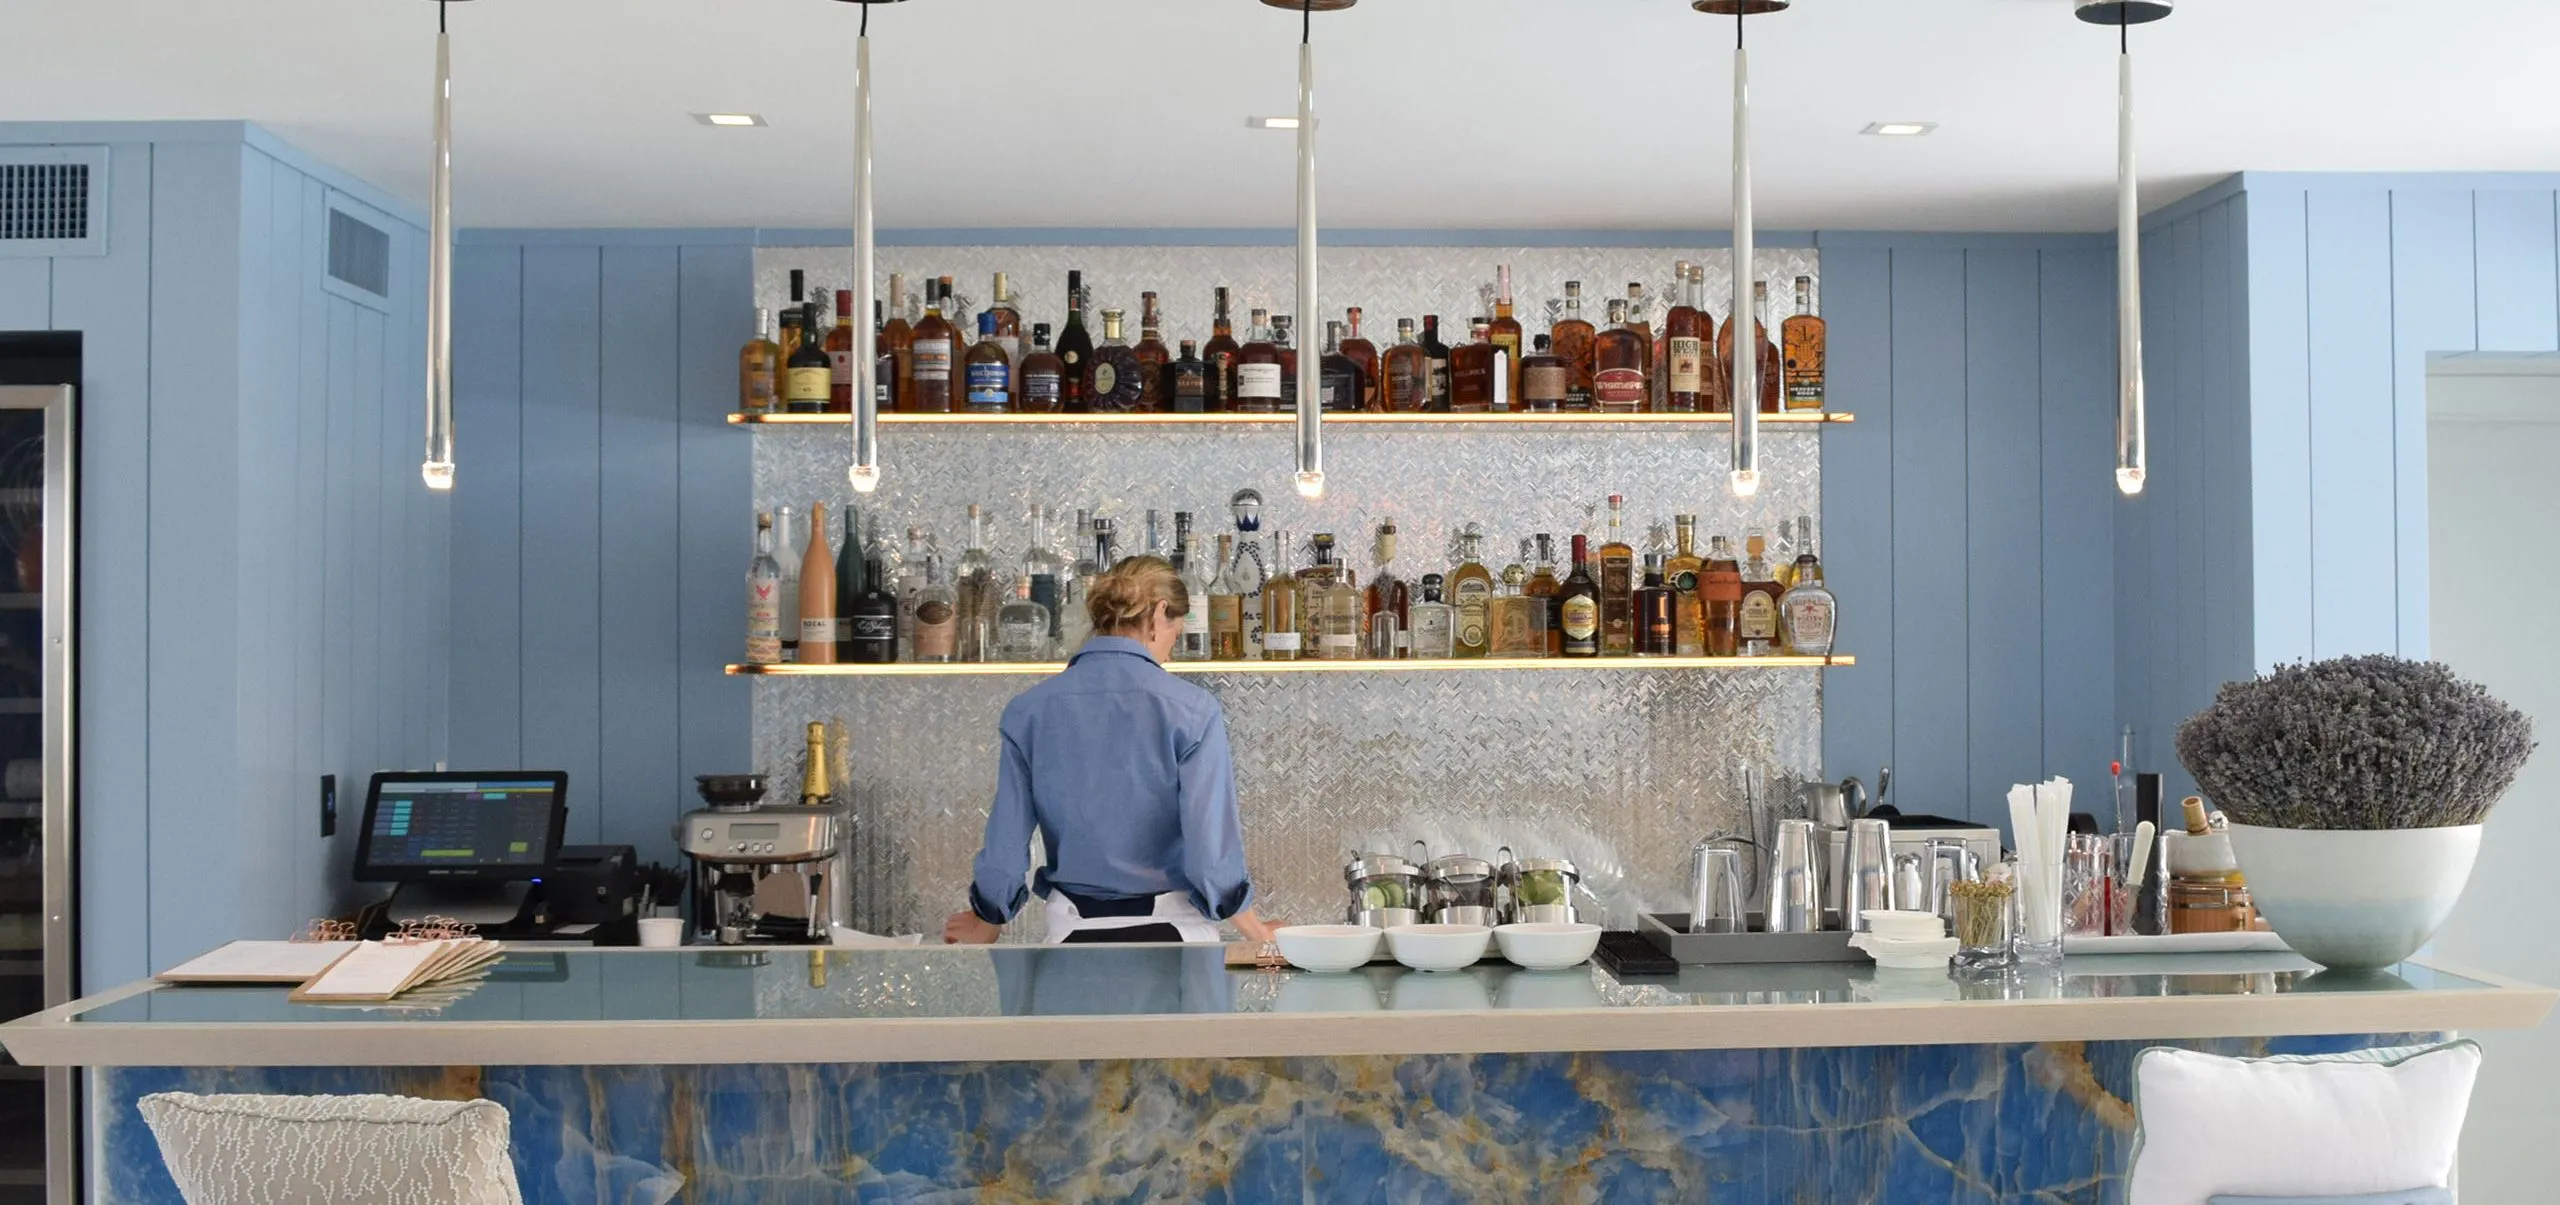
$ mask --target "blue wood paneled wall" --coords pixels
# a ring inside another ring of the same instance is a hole
[[[130,981],[233,937],[279,934],[345,905],[356,801],[371,770],[433,763],[444,742],[446,507],[415,486],[424,339],[419,299],[425,240],[396,203],[241,124],[0,127],[0,141],[109,144],[108,254],[96,258],[0,259],[0,329],[77,329],[87,333],[82,432],[80,763],[83,979],[92,990]],[[333,203],[371,220],[393,236],[391,299],[369,306],[323,289],[327,224]],[[316,776],[334,771],[351,800],[337,839],[320,838]]]
[[[458,252],[456,286],[457,447],[452,754],[457,766],[566,768],[571,778],[570,840],[637,845],[649,859],[672,860],[671,823],[698,803],[688,786],[692,774],[736,772],[748,766],[749,693],[720,669],[735,657],[750,485],[750,441],[724,423],[735,396],[736,353],[753,328],[751,247],[743,240],[697,244],[548,236],[520,243],[471,238]]]

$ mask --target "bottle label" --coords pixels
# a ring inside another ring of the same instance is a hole
[[[1648,400],[1644,372],[1637,368],[1612,368],[1601,370],[1595,375],[1594,386],[1595,400],[1602,408],[1627,409],[1639,408]]]
[[[1060,611],[1059,607],[1060,591],[1059,577],[1052,574],[1034,574],[1029,577],[1028,592],[1030,600],[1042,606],[1051,617],[1051,633],[1053,637],[1060,634]]]
[[[1459,601],[1456,607],[1456,638],[1459,646],[1482,649],[1488,642],[1488,605],[1490,600],[1483,588],[1462,586],[1459,592]]]
[[[1022,382],[1023,409],[1034,412],[1051,412],[1057,409],[1061,397],[1062,379],[1058,374],[1046,372],[1026,373]]]
[[[747,637],[746,658],[750,663],[771,664],[781,661],[779,580],[750,582],[747,618]]]
[[[800,622],[800,642],[804,645],[832,645],[835,640],[835,620],[831,617],[804,617]]]
[[[1203,412],[1206,408],[1207,390],[1207,378],[1203,367],[1187,366],[1177,367],[1174,384],[1174,408],[1176,412],[1192,413]]]
[[[1318,641],[1319,647],[1326,650],[1347,653],[1355,653],[1359,643],[1358,638],[1353,635],[1333,633],[1319,635]]]
[[[1701,577],[1701,595],[1709,601],[1739,602],[1742,595],[1742,583],[1738,570],[1730,569],[1719,570],[1711,566]]]
[[[1529,409],[1533,411],[1556,410],[1562,407],[1567,391],[1570,373],[1562,364],[1530,366],[1524,370],[1523,394]]]
[[[832,386],[832,370],[823,366],[789,368],[785,379],[786,402],[794,404],[805,403],[824,404],[830,397]]]
[[[1429,361],[1430,409],[1446,411],[1449,407],[1454,386],[1450,362],[1446,357],[1431,357]]]
[[[743,374],[741,385],[741,411],[748,413],[759,413],[771,410],[775,399],[774,381],[771,373],[759,370]]]
[[[1783,609],[1789,646],[1802,655],[1827,655],[1833,642],[1834,609],[1831,603],[1820,595],[1808,592],[1785,600]]]
[[[952,374],[952,343],[946,339],[916,339],[911,346],[912,378],[919,382],[936,381],[950,381]]]
[[[894,613],[858,613],[852,619],[853,641],[857,644],[893,643],[896,637],[896,621]]]
[[[1239,623],[1244,635],[1245,651],[1244,656],[1249,659],[1260,659],[1264,648],[1263,607],[1260,592],[1255,592],[1238,596]]]
[[[1028,653],[1036,651],[1051,638],[1045,617],[1018,616],[999,622],[997,637],[1000,646],[1010,651]]]
[[[1698,588],[1699,576],[1695,571],[1683,570],[1667,576],[1666,585],[1678,595],[1693,594]]]
[[[1119,381],[1118,368],[1109,357],[1100,357],[1093,363],[1091,371],[1091,393],[1098,397],[1107,396],[1117,388]]]
[[[1271,652],[1295,652],[1301,647],[1301,634],[1295,631],[1268,631],[1263,634],[1262,644],[1265,650]]]
[[[1777,635],[1777,607],[1774,599],[1767,591],[1749,591],[1742,601],[1737,624],[1738,636],[1745,641],[1774,641]]]
[[[1237,395],[1239,399],[1259,399],[1278,400],[1282,395],[1282,370],[1279,364],[1258,363],[1236,365]]]
[[[982,409],[1003,409],[1009,402],[1010,373],[1007,364],[992,362],[971,362],[966,369],[966,402],[970,407]]]
[[[1210,610],[1214,603],[1204,599],[1190,606],[1183,617],[1183,632],[1186,637],[1193,636],[1205,637],[1210,628]]]
[[[1586,594],[1574,594],[1566,597],[1562,603],[1560,625],[1567,640],[1586,645],[1595,638],[1599,627],[1599,607],[1596,597]]]
[[[853,379],[851,350],[835,350],[829,353],[831,365],[831,377],[833,385],[837,388],[849,387]]]
[[[913,638],[915,652],[918,660],[949,661],[956,651],[957,637],[956,608],[939,600],[921,603],[916,609]]]
[[[1703,338],[1681,336],[1669,339],[1668,364],[1669,388],[1672,393],[1699,393],[1704,391],[1705,377],[1705,348]]]
[[[1233,633],[1237,649],[1228,655],[1240,655],[1243,633],[1241,613],[1238,596],[1225,594],[1212,594],[1208,601],[1209,622],[1214,634],[1221,633]]]

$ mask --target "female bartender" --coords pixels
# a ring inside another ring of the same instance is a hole
[[[1047,935],[1051,943],[1218,942],[1218,920],[1232,920],[1249,940],[1269,941],[1271,928],[1253,912],[1225,721],[1214,697],[1164,670],[1192,601],[1177,572],[1161,557],[1124,558],[1092,582],[1087,603],[1094,633],[1063,672],[1016,696],[1001,716],[999,780],[970,892],[970,909],[950,915],[943,934],[947,943],[992,943],[1035,892],[1046,900]],[[1036,826],[1044,843],[1045,864],[1028,886],[1029,844]]]

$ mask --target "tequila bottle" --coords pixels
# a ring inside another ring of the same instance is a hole
[[[1236,559],[1236,536],[1222,533],[1219,544],[1218,569],[1207,595],[1210,660],[1238,660],[1244,657],[1245,644],[1240,597],[1240,583],[1232,564]]]
[[[1023,583],[1023,596],[1041,606],[1048,617],[1045,637],[1052,646],[1061,634],[1058,624],[1058,610],[1064,597],[1066,566],[1049,542],[1049,509],[1034,507],[1027,513],[1032,537],[1021,558],[1020,573]]]
[[[1695,515],[1675,515],[1676,550],[1664,565],[1665,585],[1671,590],[1674,609],[1674,654],[1680,656],[1692,657],[1705,655],[1704,603],[1699,591],[1704,562],[1695,551]]]
[[[1561,655],[1570,658],[1597,657],[1601,651],[1601,613],[1599,588],[1591,572],[1588,537],[1576,533],[1571,542],[1573,565],[1572,573],[1561,584],[1554,608],[1557,623],[1561,631]]]
[[[1410,645],[1413,658],[1435,660],[1454,657],[1455,608],[1443,601],[1443,577],[1439,574],[1425,574],[1419,581],[1420,600],[1410,604],[1411,636]]]
[[[939,554],[927,553],[923,558],[922,580],[910,611],[915,651],[914,660],[927,663],[942,663],[955,661],[958,649],[958,604],[954,590],[944,579],[944,567]]]
[[[1502,658],[1538,658],[1546,654],[1546,599],[1529,595],[1526,590],[1530,575],[1526,562],[1532,557],[1533,543],[1524,539],[1521,543],[1521,560],[1507,566],[1489,606],[1489,641],[1488,656]]]
[[[1175,659],[1185,661],[1209,660],[1212,650],[1212,606],[1220,567],[1217,561],[1202,552],[1199,543],[1200,537],[1188,530],[1188,513],[1177,516],[1181,530],[1179,541],[1179,572],[1184,579],[1188,595],[1188,608],[1184,616],[1182,634],[1175,648]]]
[[[1737,620],[1738,654],[1742,656],[1768,656],[1780,652],[1779,603],[1782,593],[1769,563],[1764,536],[1753,534],[1746,542],[1748,557],[1742,572],[1742,593]]]
[[[997,611],[1002,608],[1009,583],[986,548],[987,524],[982,508],[974,503],[967,508],[967,541],[960,559],[955,587],[958,607],[958,660],[980,662],[992,659],[989,650]]]
[[[1286,530],[1275,530],[1273,537],[1275,562],[1274,572],[1264,584],[1261,593],[1263,629],[1263,657],[1267,660],[1285,661],[1299,659],[1303,640],[1301,617],[1302,596],[1300,583],[1292,571],[1293,553]]]
[[[1011,598],[997,611],[989,660],[1005,662],[1036,662],[1050,660],[1054,655],[1051,634],[1052,615],[1048,607],[1033,599],[1031,581],[1026,577],[1015,581]]]
[[[1829,656],[1836,637],[1836,599],[1827,589],[1818,557],[1814,553],[1810,532],[1810,518],[1800,519],[1800,528],[1803,534],[1795,584],[1781,597],[1780,607],[1785,643],[1790,652],[1800,656]]]
[[[1264,655],[1264,620],[1262,590],[1269,576],[1260,547],[1260,509],[1264,500],[1256,490],[1244,489],[1231,496],[1230,509],[1237,529],[1235,550],[1226,578],[1238,601],[1241,642],[1238,655],[1243,660],[1261,660]]]
[[[1634,652],[1635,611],[1633,594],[1638,586],[1635,549],[1624,539],[1623,524],[1624,496],[1612,495],[1608,498],[1607,542],[1597,552],[1599,593],[1601,613],[1601,653],[1608,656],[1626,656]]]
[[[1304,601],[1307,613],[1308,657],[1320,660],[1356,660],[1360,658],[1365,601],[1337,560],[1333,534],[1321,532],[1314,537],[1314,565],[1301,584],[1310,594]]]
[[[1490,644],[1490,608],[1495,582],[1493,575],[1481,562],[1484,537],[1480,525],[1470,522],[1461,535],[1460,563],[1449,574],[1449,592],[1453,597],[1457,615],[1454,656],[1461,658],[1479,658],[1485,656]]]

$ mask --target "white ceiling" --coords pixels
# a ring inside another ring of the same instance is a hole
[[[1244,129],[1246,115],[1293,112],[1297,17],[1249,0],[917,0],[875,12],[881,226],[1283,226],[1291,222],[1291,134]],[[1717,228],[1726,224],[1731,22],[1691,13],[1685,0],[1372,0],[1317,18],[1326,224],[1347,228]],[[456,4],[458,220],[470,226],[834,226],[848,220],[853,6],[818,0],[479,0]],[[2098,230],[2111,223],[2114,35],[2074,21],[2069,0],[1800,0],[1791,12],[1752,20],[1761,224],[1786,229]],[[2559,5],[2546,0],[2189,0],[2169,22],[2134,30],[2148,199],[2158,204],[2233,170],[2516,170],[2560,168]],[[425,0],[24,0],[8,7],[0,117],[15,120],[245,118],[406,197],[423,196],[434,8]],[[738,132],[696,125],[692,111],[757,111],[772,127]],[[1878,119],[1942,122],[1923,139],[1864,138],[1858,130]]]

